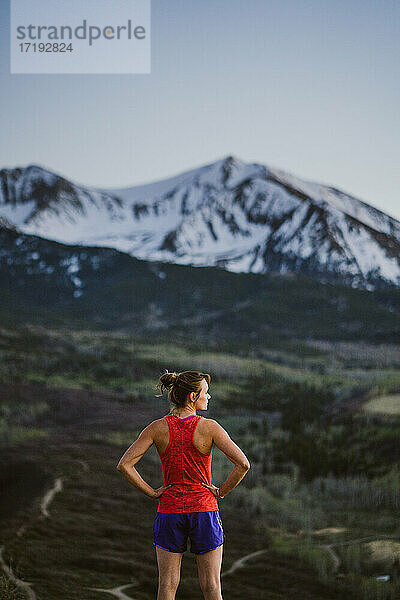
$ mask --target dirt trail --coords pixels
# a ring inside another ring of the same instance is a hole
[[[236,570],[241,568],[244,567],[246,562],[251,559],[255,557],[265,553],[268,552],[268,549],[263,549],[249,554],[235,561],[229,570],[221,573],[221,578],[225,576],[233,574]]]
[[[340,567],[341,561],[334,549],[335,546],[353,545],[365,541],[373,541],[377,536],[370,536],[366,537],[349,540],[342,542],[335,542],[328,544],[320,544],[313,547],[324,548],[330,555],[333,561],[333,572],[336,573]],[[228,571],[221,572],[221,578],[232,574],[237,570],[245,567],[247,562],[253,558],[268,552],[268,549],[264,549],[248,554],[235,561]],[[390,539],[394,538],[398,539],[399,535],[387,535],[379,537],[391,538]]]
[[[5,563],[3,555],[4,549],[4,545],[0,549],[0,565],[11,581],[24,592],[29,600],[37,600],[37,596],[31,587],[34,584],[22,580],[16,577],[11,568]],[[56,493],[61,492],[63,488],[63,478],[59,477],[55,479],[52,488],[45,493],[40,504],[40,518],[49,518],[50,514],[48,509]],[[135,600],[130,596],[126,595],[123,590],[138,584],[135,582],[109,589],[89,587],[85,589],[91,589],[91,590],[109,594],[121,600]],[[86,461],[77,459],[84,472],[90,471],[90,467]],[[20,538],[28,528],[24,525],[19,528],[16,535]]]
[[[138,584],[134,583],[129,583],[124,585],[118,586],[114,588],[108,589],[102,588],[88,587],[85,589],[89,589],[95,591],[106,593],[112,595],[120,600],[136,600],[130,596],[128,596],[122,591],[126,588],[131,587]]]
[[[4,547],[3,545],[0,549],[0,563],[1,567],[11,581],[25,593],[29,600],[36,600],[36,595],[30,586],[34,584],[20,579],[14,575],[12,568],[7,565],[3,557]],[[61,491],[63,489],[62,482],[62,477],[57,477],[52,488],[45,493],[40,504],[40,518],[46,518],[50,516],[48,508],[56,493]],[[26,525],[22,525],[18,530],[16,535],[21,538],[26,530]]]
[[[11,567],[7,565],[4,559],[3,553],[5,549],[3,545],[0,549],[0,565],[3,570],[11,581],[20,589],[22,590],[29,600],[37,600],[36,594],[31,587],[33,584],[25,581],[16,577]],[[39,518],[48,518],[50,515],[48,508],[56,493],[60,492],[63,488],[63,478],[59,477],[55,480],[53,487],[45,493],[40,504],[40,511],[41,513]],[[16,533],[17,537],[22,537],[28,527],[22,525]]]
[[[253,558],[262,554],[268,552],[268,549],[264,549],[249,554],[235,561],[229,570],[221,573],[221,578],[228,575],[232,575],[235,571],[246,566],[246,563]],[[333,572],[337,572],[341,562],[338,556],[333,549],[332,546],[341,544],[321,544],[316,547],[324,548],[329,553],[332,558],[334,565]],[[359,540],[354,540],[353,543],[357,542]]]
[[[53,487],[44,495],[40,505],[41,513],[43,517],[48,518],[50,515],[48,511],[48,507],[52,501],[56,493],[62,491],[63,487],[63,478],[59,477],[55,480]]]
[[[46,492],[41,501],[40,509],[41,511],[41,518],[47,518],[50,516],[48,511],[48,507],[53,499],[55,494],[63,490],[63,478],[60,477],[56,479],[52,488]],[[81,465],[83,472],[89,472],[90,468],[87,461],[79,459],[73,459]],[[22,525],[16,533],[17,537],[22,537],[27,529],[27,525]]]

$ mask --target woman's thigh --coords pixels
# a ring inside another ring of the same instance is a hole
[[[176,585],[179,583],[181,566],[183,553],[177,553],[168,551],[158,546],[155,546],[156,552],[159,575],[159,579],[164,582],[167,581]]]
[[[208,552],[200,554],[196,554],[196,559],[200,584],[206,584],[212,582],[216,583],[220,581],[220,576],[223,552],[223,543],[222,545]]]

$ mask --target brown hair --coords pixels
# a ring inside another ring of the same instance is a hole
[[[159,379],[157,387],[161,392],[157,397],[162,396],[164,390],[168,390],[170,403],[170,414],[174,414],[177,408],[184,408],[187,404],[188,395],[192,392],[195,392],[198,397],[201,391],[201,383],[204,378],[209,385],[212,377],[208,374],[195,371],[186,371],[178,373],[166,371]]]

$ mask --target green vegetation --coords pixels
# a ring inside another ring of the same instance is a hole
[[[252,465],[242,484],[224,499],[221,511],[228,534],[226,568],[243,555],[265,548],[272,565],[286,560],[286,578],[308,571],[322,586],[317,594],[310,584],[304,597],[308,600],[339,597],[393,600],[397,592],[393,582],[376,581],[376,575],[392,572],[394,551],[379,555],[366,552],[365,542],[398,535],[397,517],[400,504],[399,446],[400,416],[395,410],[386,415],[362,409],[389,396],[394,407],[400,388],[400,374],[397,368],[398,355],[380,345],[380,364],[373,365],[371,345],[358,355],[353,346],[315,348],[304,342],[278,341],[275,346],[242,348],[223,346],[209,348],[205,345],[136,337],[123,332],[96,332],[21,326],[0,329],[0,436],[5,461],[16,460],[21,450],[38,462],[46,461],[54,476],[64,477],[63,491],[54,497],[51,520],[37,522],[38,502],[28,510],[30,528],[20,541],[10,531],[27,520],[26,512],[16,515],[10,523],[0,523],[0,541],[6,545],[8,559],[21,559],[21,572],[31,579],[41,600],[71,599],[83,596],[88,600],[99,597],[89,586],[110,587],[134,581],[132,595],[144,599],[154,597],[155,563],[149,540],[156,505],[125,483],[114,468],[120,456],[149,421],[169,412],[167,398],[155,398],[157,378],[166,369],[197,369],[212,373],[209,418],[216,418],[244,450]],[[138,472],[155,487],[162,484],[157,452],[152,447],[139,464]],[[213,449],[213,481],[220,483],[228,476],[232,465],[217,448]],[[189,584],[196,576],[194,562],[188,562],[188,577],[180,590],[180,598],[197,598]],[[240,598],[240,573],[225,580],[225,591],[233,599]],[[292,592],[282,591],[282,599],[297,598],[295,579]],[[250,545],[246,547],[238,520],[242,522]],[[251,588],[248,598],[260,598],[260,590]],[[262,563],[256,560],[253,568],[264,574]],[[21,483],[14,483],[18,498]]]
[[[16,325],[23,323],[77,330],[89,328],[98,333],[105,331],[135,332],[149,341],[170,343],[172,334],[174,342],[179,345],[189,339],[208,348],[237,353],[248,351],[248,347],[261,352],[270,347],[285,353],[285,344],[306,344],[310,339],[317,340],[380,343],[396,343],[400,340],[399,289],[378,290],[372,293],[327,281],[323,282],[302,275],[276,274],[232,273],[219,268],[198,267],[141,261],[113,249],[93,247],[74,247],[3,229],[0,233],[2,246],[12,248],[14,258],[11,270],[6,263],[0,270],[0,322],[6,329],[12,322]],[[72,258],[79,261],[81,278],[84,283],[82,295],[76,299],[68,268]],[[46,263],[55,267],[53,274],[42,273],[40,263],[30,266],[31,272],[26,276],[26,253],[37,252]]]
[[[49,434],[45,430],[36,428],[22,427],[5,425],[0,422],[0,443],[17,443],[41,437],[45,437]]]
[[[29,426],[33,423],[42,415],[48,411],[48,405],[44,402],[28,402],[21,401],[17,402],[8,400],[0,401],[0,443],[17,443],[41,437],[45,437],[49,434],[44,430],[36,427]]]
[[[114,445],[120,447],[127,447],[131,445],[137,438],[140,432],[136,430],[131,431],[115,431],[109,432],[105,434],[95,434],[94,439]]]

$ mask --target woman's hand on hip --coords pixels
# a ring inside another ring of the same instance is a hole
[[[162,486],[154,490],[154,495],[151,496],[152,498],[157,499],[162,495],[165,490],[172,486],[172,484],[169,485],[164,487],[165,486]]]
[[[216,498],[219,498],[218,492],[219,488],[213,485],[214,484],[209,485],[205,483],[201,482],[201,483],[203,486],[208,488],[213,494]]]

